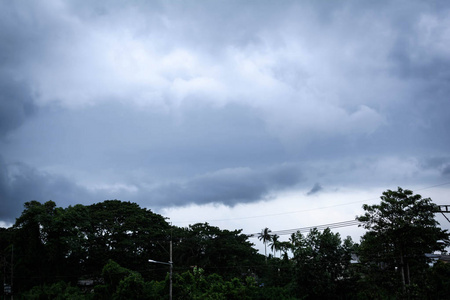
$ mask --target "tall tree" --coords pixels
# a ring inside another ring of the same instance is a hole
[[[265,247],[265,251],[266,263],[267,261],[267,243],[271,241],[271,234],[270,236],[271,231],[270,229],[266,227],[261,232],[258,237],[258,239],[264,243]]]
[[[21,215],[16,221],[13,227],[14,235],[14,256],[18,258],[14,260],[14,268],[15,278],[14,283],[16,291],[24,288],[28,288],[34,285],[50,281],[54,281],[56,276],[61,276],[64,269],[63,262],[64,258],[61,252],[61,245],[59,237],[59,230],[55,223],[56,217],[59,213],[54,202],[50,201],[43,204],[37,201],[31,201],[24,204],[25,208]]]
[[[57,207],[53,200],[42,204],[37,201],[26,202],[24,211],[13,226],[12,231],[14,250],[14,267],[15,278],[14,282],[15,290],[24,290],[34,285],[51,283],[62,278],[68,281],[76,282],[80,276],[98,276],[109,259],[113,259],[128,268],[137,269],[148,263],[148,259],[161,260],[167,256],[160,244],[168,241],[169,226],[163,217],[153,213],[149,210],[140,208],[137,204],[115,200],[109,200],[88,206],[79,205],[71,206],[65,209]],[[149,278],[154,274],[147,273]]]
[[[218,227],[212,226],[207,223],[197,223],[185,228],[175,228],[173,234],[173,260],[177,267],[184,267],[197,266],[203,269],[208,273],[216,272],[220,273],[227,279],[236,276],[240,276],[244,273],[248,272],[248,265],[254,265],[252,260],[256,255],[256,251],[248,240],[248,235],[242,234],[242,230],[222,230]]]
[[[280,250],[280,246],[279,235],[275,234],[271,236],[272,241],[271,242],[271,249],[273,252],[275,258],[276,251]]]
[[[86,260],[86,266],[95,267],[89,271],[92,273],[99,272],[110,258],[126,268],[137,269],[147,263],[148,259],[161,260],[166,260],[167,256],[164,249],[168,249],[169,231],[169,226],[164,217],[144,208],[140,208],[138,204],[134,203],[117,200],[107,200],[102,202],[90,205],[88,209],[90,220],[89,228],[84,228],[89,254]]]
[[[292,236],[293,244],[293,248],[294,274],[296,290],[300,298],[305,297],[309,299],[339,299],[337,294],[339,286],[345,283],[347,271],[350,264],[351,252],[353,243],[349,237],[342,242],[339,233],[334,233],[328,228],[321,232],[316,228],[313,228],[306,237],[299,232]]]
[[[449,232],[438,227],[439,223],[435,219],[434,214],[436,207],[430,198],[423,198],[409,190],[404,190],[399,187],[396,191],[388,190],[381,195],[381,203],[377,205],[364,205],[365,214],[357,218],[368,231],[362,238],[361,249],[361,257],[363,262],[371,265],[371,269],[377,271],[384,276],[390,275],[394,280],[398,269],[404,293],[412,283],[421,284],[421,276],[428,267],[425,254],[444,249],[449,243]]]

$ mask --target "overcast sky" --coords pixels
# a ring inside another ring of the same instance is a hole
[[[258,231],[266,226],[274,230],[302,227],[349,220],[362,213],[362,203],[375,203],[383,191],[400,186],[434,199],[436,204],[450,204],[450,3],[446,1],[51,1],[0,1],[0,221],[9,225],[19,216],[27,200],[54,201],[60,206],[95,203],[108,199],[131,201],[164,215],[177,225],[206,221],[221,227],[243,228],[245,232]]]

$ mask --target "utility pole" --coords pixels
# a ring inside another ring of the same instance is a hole
[[[436,213],[437,212],[443,213],[442,214],[447,220],[448,221],[450,222],[450,219],[444,214],[446,213],[450,213],[450,205],[437,205]]]
[[[167,262],[163,262],[157,261],[151,259],[147,260],[152,263],[155,263],[169,265],[170,267],[170,271],[169,276],[170,280],[169,291],[169,299],[172,300],[173,295],[172,292],[172,287],[173,269],[173,265],[172,246],[172,229],[171,227],[170,238],[170,239],[169,259],[171,259]],[[163,248],[167,253],[167,251],[163,246]]]
[[[172,249],[172,234],[171,232],[170,247],[170,259],[169,264],[170,262],[170,287],[169,296],[170,300],[172,300],[172,280],[173,266]]]
[[[4,282],[3,287],[3,295],[7,294],[6,293],[6,255],[4,255],[2,261],[3,259],[3,284]]]
[[[162,262],[149,259],[148,262],[160,264],[169,265],[170,267],[170,279],[169,294],[170,300],[172,300],[172,277],[173,263],[172,261],[166,262]]]
[[[14,245],[12,245],[11,262],[11,300],[13,299],[13,272],[14,266],[13,261],[14,263],[13,259],[14,255]]]
[[[9,294],[9,299],[13,299],[13,279],[14,273],[13,275],[14,261],[14,249],[12,244],[11,246],[11,260],[9,264],[9,270],[7,270],[8,263],[7,261],[6,254],[4,254],[3,259],[3,286],[3,290],[2,294],[4,295],[4,300]],[[8,271],[10,273],[10,277],[9,282],[7,276]]]

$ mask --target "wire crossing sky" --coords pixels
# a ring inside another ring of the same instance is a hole
[[[311,229],[315,228],[319,230],[323,230],[327,228],[333,229],[351,226],[359,225],[360,223],[359,221],[355,220],[350,220],[348,221],[338,222],[336,223],[326,224],[314,226],[299,228],[274,231],[270,231],[270,235],[276,235],[281,236],[286,235],[290,235],[297,232],[304,233],[308,233]],[[261,233],[254,233],[252,234],[248,234],[249,237],[259,237],[257,236]]]

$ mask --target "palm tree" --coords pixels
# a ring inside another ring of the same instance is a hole
[[[271,237],[272,241],[271,246],[271,250],[273,251],[274,255],[275,258],[276,256],[276,251],[279,250],[280,250],[280,245],[279,236],[276,234],[275,234]],[[280,254],[281,256],[281,253]]]
[[[261,232],[258,237],[259,240],[262,240],[265,246],[265,258],[267,264],[267,244],[270,240],[271,242],[271,237],[270,233],[271,231],[270,229],[266,227]]]

